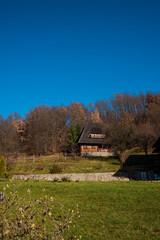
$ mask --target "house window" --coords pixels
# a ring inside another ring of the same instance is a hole
[[[141,180],[147,180],[147,177],[146,172],[141,172]]]
[[[85,145],[82,147],[85,149],[87,149],[87,146]]]
[[[160,176],[159,175],[155,173],[154,176],[154,180],[160,180]]]
[[[101,139],[105,138],[105,134],[89,134],[88,137],[91,138],[101,138]]]

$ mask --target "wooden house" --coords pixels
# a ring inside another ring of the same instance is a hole
[[[92,112],[91,119],[87,124],[83,130],[78,140],[78,144],[80,147],[80,152],[82,156],[106,156],[113,155],[113,153],[108,150],[110,149],[107,149],[106,141],[106,137],[105,132],[102,125],[99,116],[99,114],[96,110],[95,114],[93,113]]]

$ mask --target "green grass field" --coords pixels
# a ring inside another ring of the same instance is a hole
[[[49,156],[45,156],[41,158],[37,158],[34,160],[31,158],[25,158],[27,159],[21,158],[15,162],[11,161],[9,165],[8,170],[13,173],[35,174],[46,174],[50,173],[50,169],[54,163],[62,169],[62,173],[84,173],[105,172],[114,172],[118,170],[120,166],[120,164],[118,160],[114,157],[100,157],[84,158],[76,156],[76,158],[72,157],[65,157],[61,154],[57,154],[55,155]]]
[[[59,205],[60,204],[64,205],[65,209],[73,209],[78,203],[81,217],[74,222],[75,228],[73,235],[74,236],[82,235],[82,239],[89,240],[104,240],[111,239],[109,240],[122,239],[133,240],[160,239],[160,182],[65,182],[57,183],[41,181],[25,181],[19,188],[19,192],[21,195],[29,189],[31,190],[32,199],[38,198],[46,194],[49,196],[54,198],[55,212]],[[3,187],[10,181],[5,182],[0,182],[0,191],[3,191]],[[46,189],[44,194],[42,189]]]

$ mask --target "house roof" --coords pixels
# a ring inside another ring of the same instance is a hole
[[[91,134],[104,134],[104,132],[101,124],[97,122],[89,122],[85,127],[82,132],[78,140],[78,144],[91,144],[98,145],[96,144],[105,145],[106,143],[106,139],[104,138],[92,138],[88,136]]]
[[[154,153],[160,153],[160,136],[152,147],[153,148],[155,148],[153,152]]]

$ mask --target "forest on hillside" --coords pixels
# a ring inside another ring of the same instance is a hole
[[[19,113],[11,113],[7,119],[4,119],[2,115],[0,117],[0,155],[9,158],[17,158],[18,154],[21,153],[40,155],[44,155],[68,151],[74,151],[77,138],[87,122],[90,120],[90,114],[97,109],[99,113],[101,121],[106,133],[107,138],[106,142],[110,148],[114,149],[115,152],[122,152],[129,148],[140,147],[146,154],[160,135],[160,93],[146,93],[148,94],[141,93],[137,95],[125,93],[113,95],[110,99],[98,101],[88,106],[73,101],[69,106],[51,107],[45,105],[37,106],[28,113],[27,113],[24,119]]]

